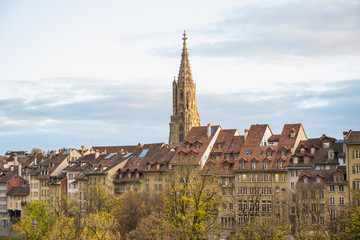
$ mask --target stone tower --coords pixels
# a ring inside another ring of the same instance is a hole
[[[169,144],[171,147],[175,147],[179,145],[184,139],[187,133],[195,126],[200,126],[200,118],[197,107],[196,92],[196,85],[193,80],[190,67],[189,58],[187,50],[186,39],[187,41],[185,30],[183,36],[183,46],[181,58],[180,68],[177,80],[174,77],[173,86],[173,113],[171,116],[170,129],[169,140]]]

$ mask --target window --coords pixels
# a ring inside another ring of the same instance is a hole
[[[355,157],[356,159],[360,159],[360,150],[355,150]]]
[[[240,162],[240,170],[244,169],[244,162]]]
[[[253,182],[253,174],[250,174],[249,177],[249,182]]]
[[[316,194],[314,190],[311,190],[311,198],[314,199],[316,198]]]
[[[263,169],[266,170],[268,169],[268,161],[264,161],[263,165]]]
[[[281,151],[281,156],[284,157],[286,156],[286,151],[287,150],[283,149]]]
[[[243,200],[243,211],[246,212],[248,207],[246,199],[244,202]]]
[[[300,151],[301,154],[304,154],[305,152],[305,148],[301,148]]]
[[[307,183],[308,182],[308,178],[306,177],[304,177],[303,181],[304,179],[304,183]]]
[[[311,208],[312,212],[316,212],[316,204],[311,204]]]
[[[320,213],[324,213],[324,208],[325,210],[324,206],[326,205],[322,204],[319,204]]]
[[[252,170],[255,170],[256,168],[256,161],[253,161],[251,167]]]
[[[225,172],[228,172],[229,168],[229,165],[226,165],[224,166]]]
[[[298,158],[296,157],[293,158],[293,163],[296,164],[298,163]]]
[[[278,161],[277,168],[279,169],[283,169],[283,161],[279,160],[281,161]]]
[[[282,174],[282,182],[285,182],[285,174]]]
[[[339,205],[344,205],[344,197],[339,197]]]
[[[329,142],[324,142],[323,145],[324,148],[329,148],[330,144]]]
[[[324,191],[323,190],[319,190],[319,198],[322,199],[324,198]]]
[[[335,186],[334,185],[330,185],[330,192],[334,192],[335,190]]]
[[[272,150],[268,150],[266,154],[267,154],[267,157],[271,157],[272,155]]]
[[[186,149],[189,150],[190,148],[190,144],[188,142],[186,145]]]
[[[344,190],[344,185],[339,185],[339,192],[343,192]]]
[[[333,209],[331,209],[330,212],[330,218],[333,219],[336,217],[336,211]]]
[[[291,176],[292,177],[296,176],[295,175],[295,170],[290,170]]]
[[[232,210],[233,210],[233,204],[231,203],[229,203],[229,209]]]
[[[276,192],[280,192],[280,190],[279,186],[275,186],[275,190]]]
[[[200,143],[197,142],[195,145],[195,148],[198,149],[200,148]]]
[[[315,148],[313,146],[311,149],[311,154],[314,154],[315,152]]]
[[[243,195],[247,195],[247,187],[243,187]]]
[[[279,174],[275,174],[275,182],[279,182]]]
[[[267,194],[270,195],[271,195],[271,187],[267,187]]]
[[[307,191],[305,190],[303,190],[303,199],[307,199]]]
[[[291,182],[291,189],[294,189],[294,182]]]
[[[335,205],[335,198],[334,197],[330,197],[330,205]]]

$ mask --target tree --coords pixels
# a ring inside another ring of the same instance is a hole
[[[173,225],[169,223],[163,213],[158,212],[154,212],[145,218],[141,219],[136,229],[130,232],[126,237],[126,239],[143,240],[150,240],[154,239],[165,240],[179,239],[180,233]]]
[[[167,191],[164,195],[165,203],[165,210],[169,218],[169,222],[182,232],[178,239],[201,239],[212,229],[214,221],[217,215],[218,199],[216,184],[216,180],[214,176],[209,174],[207,170],[200,171],[199,167],[195,166],[178,166],[174,171],[173,180]]]
[[[83,219],[83,224],[84,228],[81,235],[81,239],[94,240],[120,239],[120,234],[116,229],[116,222],[113,216],[110,214],[106,212],[100,212],[96,213],[90,213],[86,215]]]
[[[121,235],[125,235],[136,228],[139,222],[145,215],[145,210],[144,199],[138,194],[131,190],[124,193],[115,201],[116,203],[112,212],[112,213],[116,220],[117,224],[117,228]]]
[[[39,154],[43,152],[40,148],[33,148],[31,152],[33,154]]]
[[[18,224],[14,226],[14,230],[18,231],[24,235],[25,239],[47,239],[48,234],[55,220],[55,216],[49,209],[46,205],[37,201],[35,201],[25,207],[25,213],[24,217]]]
[[[49,235],[49,239],[54,240],[67,240],[78,239],[78,237],[75,224],[74,222],[74,218],[67,216],[66,216],[64,212],[61,212],[59,217],[57,218],[55,223],[52,227],[51,231]]]
[[[96,213],[104,211],[106,212],[110,212],[114,203],[114,198],[109,196],[109,195],[104,186],[104,185],[100,184],[100,183],[95,186],[89,188],[88,197],[88,205],[87,212],[90,213]]]

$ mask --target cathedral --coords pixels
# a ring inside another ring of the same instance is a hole
[[[197,107],[196,92],[196,85],[193,80],[190,66],[186,40],[187,40],[185,30],[183,36],[183,47],[182,51],[180,67],[179,71],[178,78],[173,80],[173,112],[171,116],[170,126],[169,141],[169,145],[172,147],[176,147],[183,141],[185,137],[192,127],[200,126],[200,118]]]

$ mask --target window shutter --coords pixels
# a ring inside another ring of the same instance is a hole
[[[357,182],[353,181],[353,189],[356,189],[356,183]]]
[[[352,166],[353,174],[355,174],[355,165]]]

